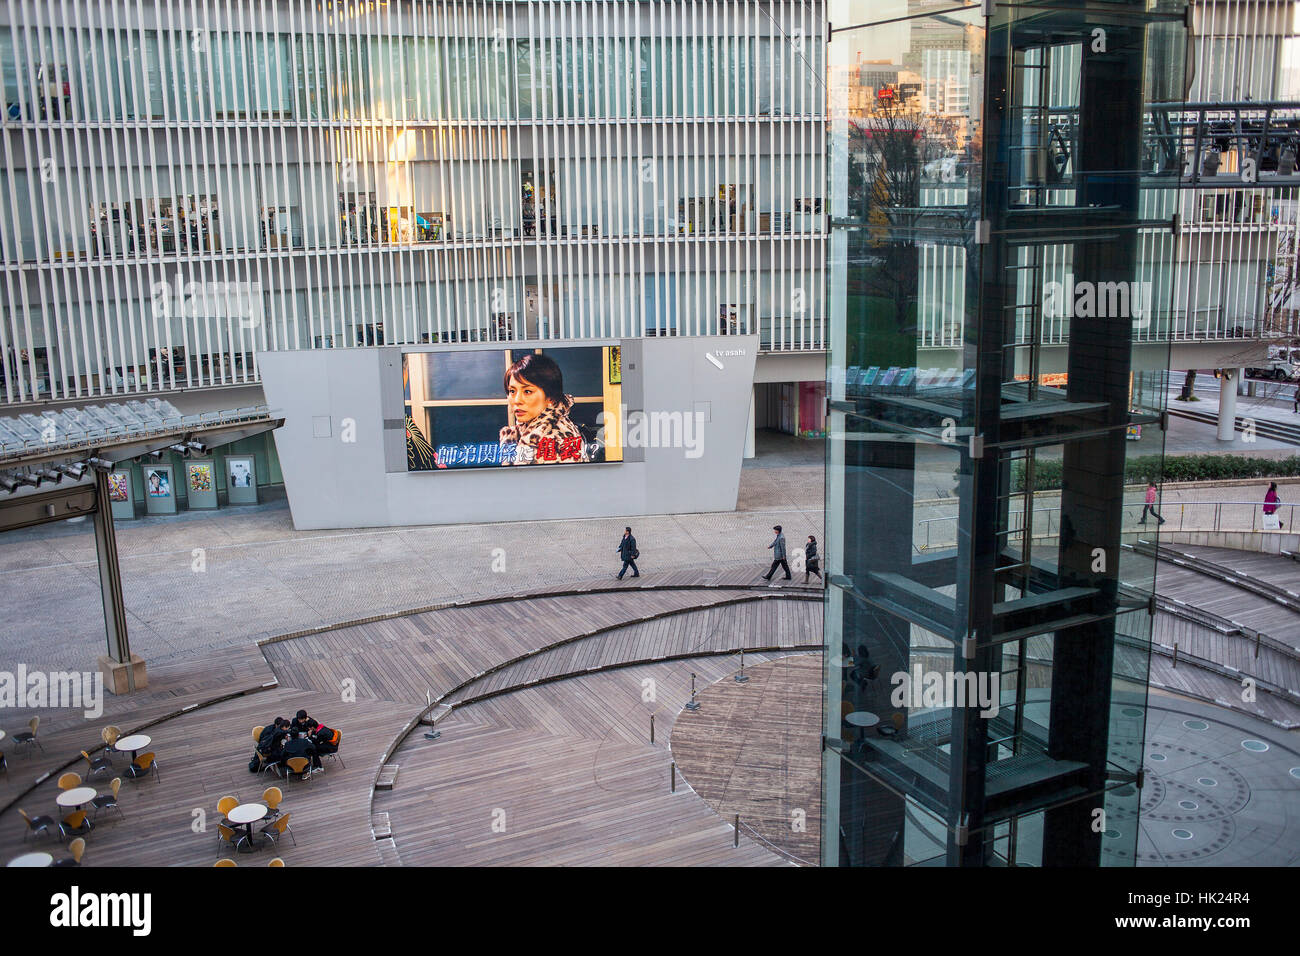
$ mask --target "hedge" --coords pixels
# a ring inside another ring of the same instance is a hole
[[[1126,484],[1143,484],[1148,480],[1180,482],[1240,479],[1255,479],[1300,476],[1300,456],[1277,459],[1261,458],[1232,455],[1203,454],[1182,456],[1141,456],[1128,459],[1125,465]],[[1038,459],[1035,464],[1035,491],[1056,490],[1061,487],[1062,463],[1059,459]],[[1012,468],[1012,485],[1015,492],[1024,491],[1023,462],[1014,462]]]

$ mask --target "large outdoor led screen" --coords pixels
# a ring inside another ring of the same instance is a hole
[[[621,350],[617,345],[552,348],[518,348],[408,353],[403,356],[407,465],[410,471],[623,461],[617,424],[621,400]],[[615,443],[610,444],[602,426],[607,421]]]

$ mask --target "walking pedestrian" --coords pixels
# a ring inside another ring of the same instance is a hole
[[[1263,513],[1265,517],[1264,524],[1264,530],[1281,530],[1282,524],[1277,514],[1281,502],[1277,490],[1277,484],[1275,481],[1270,483],[1264,499]]]
[[[772,527],[776,535],[773,542],[766,547],[774,552],[774,559],[768,573],[762,577],[769,582],[779,566],[785,571],[785,580],[793,580],[786,558],[786,544],[780,524]]]
[[[1300,414],[1300,385],[1297,385],[1293,393],[1293,414]]]
[[[1145,502],[1141,518],[1138,523],[1145,524],[1148,512],[1157,519],[1160,525],[1164,524],[1165,520],[1157,511],[1155,506],[1157,498],[1157,488],[1154,480],[1149,480],[1145,495]]]
[[[809,534],[805,548],[805,585],[809,580],[809,574],[816,574],[820,581],[824,581],[820,573],[816,537]]]
[[[616,550],[619,554],[623,562],[622,570],[615,576],[621,581],[629,566],[633,569],[633,578],[640,576],[635,560],[639,555],[636,540],[632,533],[630,526],[625,528],[625,532]]]

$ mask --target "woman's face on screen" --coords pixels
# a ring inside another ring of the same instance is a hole
[[[545,393],[538,386],[516,376],[512,376],[508,388],[507,398],[514,415],[516,423],[523,424],[530,422],[543,412],[548,403]]]

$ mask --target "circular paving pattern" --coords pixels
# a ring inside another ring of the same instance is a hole
[[[1138,863],[1144,865],[1264,865],[1294,862],[1296,837],[1294,820],[1298,814],[1288,807],[1300,800],[1300,789],[1283,786],[1278,779],[1284,771],[1300,779],[1300,767],[1295,766],[1297,754],[1280,742],[1260,740],[1232,723],[1187,713],[1190,709],[1206,715],[1212,709],[1188,704],[1185,709],[1152,707],[1147,729],[1145,771],[1139,820]],[[1131,847],[1133,828],[1121,826],[1127,837],[1103,851],[1120,857],[1117,847]],[[1253,818],[1239,830],[1237,816],[1249,807]],[[1115,740],[1123,752],[1133,753],[1136,740]],[[1107,809],[1119,820],[1132,819],[1132,811]],[[1245,849],[1242,841],[1249,835],[1254,849]],[[1268,850],[1258,850],[1260,836]]]

